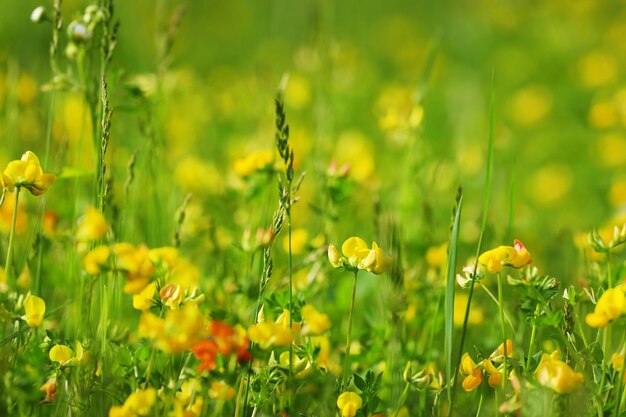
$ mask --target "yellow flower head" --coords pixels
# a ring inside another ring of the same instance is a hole
[[[10,161],[1,176],[3,187],[12,192],[15,187],[22,187],[28,189],[33,195],[38,196],[42,194],[55,182],[56,178],[55,174],[44,173],[42,169],[38,158],[32,151],[26,151],[19,160]]]
[[[483,382],[482,372],[480,368],[472,359],[468,353],[464,353],[461,363],[461,374],[464,378],[462,384],[463,389],[469,392],[473,390],[479,386]]]
[[[83,261],[83,266],[86,272],[93,275],[96,275],[102,272],[104,266],[108,264],[111,251],[108,246],[100,246],[93,249],[84,256]]]
[[[215,400],[219,400],[230,401],[234,397],[235,393],[234,388],[229,385],[225,382],[220,380],[221,381],[212,381],[209,390],[209,398]]]
[[[282,346],[288,346],[293,341],[295,334],[299,331],[299,327],[297,323],[293,323],[293,328],[289,329],[290,314],[288,310],[284,309],[282,314],[277,319],[275,322],[265,321],[262,316],[262,311],[259,315],[261,319],[258,323],[250,326],[248,330],[248,336],[252,342],[259,344],[261,348],[266,349],[273,346],[279,347]]]
[[[167,353],[179,353],[192,348],[196,344],[200,342],[207,334],[207,327],[204,318],[194,303],[189,303],[178,309],[174,310],[168,310],[165,318],[161,318],[149,312],[144,312],[139,323],[138,333],[141,337],[145,337],[152,340],[154,345],[161,350]]]
[[[478,257],[478,263],[490,273],[496,273],[502,271],[504,266],[508,266],[519,269],[533,262],[531,256],[531,255],[521,241],[515,239],[513,247],[509,246],[501,246],[483,253]]]
[[[308,304],[302,307],[302,317],[305,324],[307,333],[313,335],[320,335],[324,333],[329,329],[331,325],[330,320],[327,314],[320,313],[311,305]]]
[[[100,211],[93,207],[88,207],[85,213],[78,221],[78,226],[75,237],[78,242],[92,242],[102,238],[108,229],[108,224]]]
[[[535,379],[542,385],[560,394],[564,394],[572,392],[579,388],[583,382],[583,376],[580,372],[575,372],[571,367],[564,362],[560,360],[560,352],[558,350],[549,355],[544,353],[540,362],[535,372]]]
[[[32,328],[40,327],[43,321],[44,316],[46,308],[45,302],[42,298],[31,295],[29,292],[25,299],[23,304],[25,312],[25,318],[28,325]]]
[[[141,417],[150,415],[150,412],[157,399],[157,393],[155,389],[151,387],[131,393],[122,406],[114,406],[109,411],[109,417],[134,417],[141,416]]]
[[[249,154],[244,158],[236,160],[234,164],[234,169],[237,175],[241,177],[247,177],[251,175],[255,172],[264,170],[271,169],[274,163],[274,152],[271,150],[264,150],[262,151],[255,151]]]
[[[62,366],[79,366],[87,364],[89,362],[90,356],[88,352],[84,352],[81,342],[77,341],[76,344],[76,353],[70,347],[63,345],[56,345],[52,347],[49,354],[50,361],[57,362]]]
[[[609,322],[619,318],[626,310],[626,296],[624,293],[624,286],[619,286],[606,290],[598,300],[593,313],[589,313],[585,318],[586,323],[590,326],[596,328],[602,328],[607,326]]]
[[[362,407],[362,399],[358,394],[354,392],[346,391],[339,396],[337,400],[337,407],[340,409],[342,417],[354,417],[359,409]]]
[[[331,265],[336,268],[345,267],[353,270],[362,269],[375,274],[381,274],[389,269],[393,262],[391,257],[384,254],[381,248],[374,241],[370,249],[366,242],[362,239],[358,237],[350,237],[343,243],[342,247],[343,257],[339,252],[335,246],[331,244],[328,248],[328,255]]]
[[[133,306],[135,309],[143,311],[148,310],[152,307],[153,298],[156,292],[156,283],[152,282],[147,286],[138,294],[133,295]]]

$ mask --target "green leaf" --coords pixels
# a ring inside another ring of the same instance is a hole
[[[446,285],[445,298],[445,341],[446,363],[446,380],[451,382],[453,369],[452,356],[454,321],[455,277],[457,256],[458,240],[463,197],[461,193],[460,195],[456,209],[449,248]],[[451,385],[447,384],[448,399],[450,400],[451,396]]]

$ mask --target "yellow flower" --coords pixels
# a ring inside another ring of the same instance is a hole
[[[156,292],[156,284],[153,282],[147,286],[138,294],[133,295],[133,307],[138,310],[144,311],[150,309],[152,306],[152,301],[154,296]]]
[[[31,295],[29,292],[25,299],[23,304],[25,312],[25,318],[27,323],[29,327],[34,328],[40,327],[43,321],[44,316],[46,308],[45,302],[42,298]]]
[[[77,366],[86,364],[88,362],[90,357],[88,353],[84,352],[81,342],[76,341],[76,353],[70,347],[63,345],[56,345],[52,347],[49,353],[49,359],[54,362],[58,362],[62,366]]]
[[[431,267],[440,269],[444,267],[447,259],[447,243],[437,246],[431,247],[427,250],[426,255],[426,260],[427,264]]]
[[[586,323],[590,326],[596,328],[602,328],[608,325],[609,322],[614,320],[621,316],[626,310],[626,296],[624,293],[624,287],[620,285],[614,288],[607,289],[598,300],[593,313],[589,313],[585,318]]]
[[[165,318],[161,318],[149,312],[144,312],[140,320],[138,330],[138,334],[151,340],[156,347],[167,353],[179,353],[192,348],[195,344],[200,342],[206,336],[208,329],[203,316],[197,308],[195,304],[190,303],[177,310],[168,310]]]
[[[148,416],[157,398],[157,393],[155,389],[151,387],[131,393],[122,406],[114,406],[109,411],[109,417],[125,417]]]
[[[100,246],[93,249],[84,256],[83,261],[83,265],[86,272],[93,275],[101,274],[104,265],[108,263],[111,252],[110,248],[107,246]]]
[[[38,196],[42,194],[55,182],[56,178],[55,174],[44,173],[42,169],[38,158],[32,151],[26,151],[19,160],[10,161],[2,174],[2,183],[3,187],[12,192],[15,187],[22,187],[28,189],[33,195]]]
[[[350,237],[342,244],[343,258],[338,252],[337,248],[333,245],[329,245],[328,252],[329,260],[332,266],[336,268],[347,266],[353,269],[362,269],[375,274],[381,274],[390,268],[393,263],[391,257],[384,254],[376,242],[372,242],[372,248],[369,248],[364,240],[358,237]]]
[[[150,258],[150,251],[147,246],[143,245],[136,247],[128,243],[120,243],[113,246],[112,250],[115,256],[115,268],[124,272],[128,280],[123,289],[126,294],[137,294],[143,290],[149,283],[155,271],[154,265]]]
[[[306,327],[305,332],[312,335],[321,335],[329,329],[331,325],[328,315],[319,312],[311,305],[308,304],[302,307],[302,317]]]
[[[467,352],[462,357],[460,374],[465,377],[462,383],[462,388],[469,392],[480,386],[483,381],[483,370],[489,374],[488,383],[493,388],[501,386],[504,378],[504,349],[505,345],[503,342],[489,357],[477,364],[472,359]],[[513,347],[511,339],[506,339],[506,357],[513,357]],[[502,364],[497,367],[493,363]]]
[[[93,207],[88,207],[84,215],[79,218],[78,222],[78,226],[75,237],[78,242],[90,242],[98,240],[104,236],[108,229],[108,225],[101,212]]]
[[[49,353],[49,357],[51,361],[56,362],[62,364],[70,360],[74,355],[73,350],[67,346],[63,345],[56,345],[52,347]]]
[[[542,385],[560,394],[573,392],[581,386],[583,382],[583,376],[580,372],[575,372],[571,367],[564,362],[559,360],[561,351],[557,350],[549,355],[544,353],[540,362],[535,372],[535,379]]]
[[[236,160],[234,164],[234,169],[237,175],[241,177],[247,177],[253,174],[254,172],[269,169],[274,165],[274,152],[271,150],[265,150],[263,151],[255,151],[249,154],[244,158]]]
[[[359,409],[362,407],[362,399],[358,394],[354,392],[346,391],[339,396],[337,400],[337,406],[341,411],[342,417],[354,417]]]
[[[488,251],[480,255],[477,262],[482,266],[486,268],[488,272],[495,273],[502,271],[504,266],[508,266],[519,269],[533,262],[532,259],[527,249],[520,241],[516,239],[513,247],[509,246],[498,246],[500,247]]]
[[[464,353],[461,363],[461,375],[465,377],[462,383],[462,386],[464,390],[469,392],[481,385],[483,379],[482,372],[480,368],[472,359],[468,353]]]
[[[611,361],[611,365],[616,372],[621,373],[623,369],[624,363],[624,354],[616,353],[615,352],[612,356]],[[626,374],[625,372],[623,379],[624,382],[626,382]]]
[[[292,254],[298,255],[302,253],[306,247],[309,235],[308,231],[305,229],[299,228],[294,230],[293,230],[291,238],[291,246]],[[289,250],[289,236],[286,236],[283,240],[283,248],[287,253]]]
[[[230,386],[225,382],[220,380],[221,381],[212,381],[208,393],[210,398],[214,400],[219,400],[230,401],[234,397],[235,393],[234,388]]]
[[[248,336],[252,342],[259,344],[261,348],[266,349],[273,346],[288,346],[294,340],[294,334],[298,329],[296,322],[292,330],[289,329],[289,311],[285,309],[275,322],[270,322],[260,319],[258,324],[251,325],[248,330]]]

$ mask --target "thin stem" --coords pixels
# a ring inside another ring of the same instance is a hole
[[[498,292],[499,310],[501,326],[502,337],[503,343],[503,348],[504,360],[503,358],[504,368],[503,389],[504,391],[504,386],[508,374],[507,369],[508,365],[507,356],[507,344],[504,313],[503,302],[502,279],[501,273],[497,273]]]
[[[405,388],[404,389],[402,393],[394,415],[394,417],[398,417],[398,416],[400,412],[401,408],[406,400],[410,386],[410,382],[406,382]]]
[[[528,371],[530,367],[531,359],[533,353],[533,349],[535,340],[537,327],[536,324],[536,320],[540,310],[540,308],[539,304],[537,304],[534,315],[534,318],[531,332],[530,341],[528,349],[527,359],[526,366],[526,371]]]
[[[349,313],[349,320],[347,338],[346,345],[346,349],[344,363],[344,368],[342,384],[342,389],[347,389],[346,385],[348,380],[348,376],[350,372],[350,350],[353,318],[353,314],[355,303],[358,270],[355,270],[353,277],[353,284],[351,301]]]
[[[291,183],[289,180],[288,189],[288,204],[286,212],[287,218],[288,244],[288,264],[289,286],[289,330],[292,331],[293,327],[293,276],[292,253],[292,236],[291,213]],[[293,347],[294,343],[292,342],[289,346],[289,376],[288,383],[289,389],[288,404],[288,408],[290,411],[293,397]]]
[[[475,417],[479,417],[482,407],[484,396],[485,385],[483,382],[481,389],[481,391],[478,406]]]
[[[9,281],[11,276],[11,267],[13,252],[14,239],[19,198],[20,190],[20,186],[15,186],[15,192],[14,205],[12,219],[9,241],[5,266],[5,272],[7,281]]]

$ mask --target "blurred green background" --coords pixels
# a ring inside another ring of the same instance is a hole
[[[249,152],[273,147],[273,97],[284,73],[291,74],[285,95],[299,169],[309,172],[302,191],[303,203],[294,220],[298,226],[322,227],[309,208],[319,202],[321,175],[332,160],[350,163],[356,185],[352,199],[341,212],[350,220],[337,222],[336,240],[355,233],[372,234],[374,203],[378,202],[383,212],[395,213],[410,245],[421,248],[445,242],[457,185],[465,188],[465,206],[461,238],[471,248],[478,235],[482,201],[492,73],[495,77],[496,150],[489,240],[502,245],[517,236],[531,248],[539,266],[551,262],[554,273],[569,274],[575,270],[552,258],[553,252],[572,248],[575,233],[611,223],[626,204],[626,85],[623,66],[626,55],[626,10],[622,1],[443,1],[439,2],[379,1],[139,1],[117,1],[115,13],[121,24],[110,76],[111,98],[114,113],[109,160],[114,181],[122,187],[130,154],[151,144],[141,127],[145,103],[133,96],[128,85],[148,85],[157,73],[164,91],[155,102],[157,126],[153,144],[158,151],[156,183],[167,188],[170,199],[161,203],[166,216],[173,216],[186,191],[200,197],[210,218],[244,227],[245,216],[238,217],[228,193],[239,186],[232,164]],[[51,25],[30,23],[30,12],[42,3],[30,1],[0,2],[0,163],[15,159],[27,148],[43,154],[49,100],[41,88],[51,79],[48,56]],[[95,159],[80,91],[64,91],[55,102],[51,167],[56,172],[67,166],[92,171]],[[183,3],[186,8],[166,62],[160,61],[159,49],[170,18]],[[86,2],[66,0],[62,4],[65,22],[82,13]],[[72,59],[63,58],[68,36],[62,32],[59,56],[61,71],[77,74]],[[161,243],[145,226],[138,225],[152,245]],[[148,210],[147,224],[155,219]],[[432,72],[425,70],[433,58]]]

